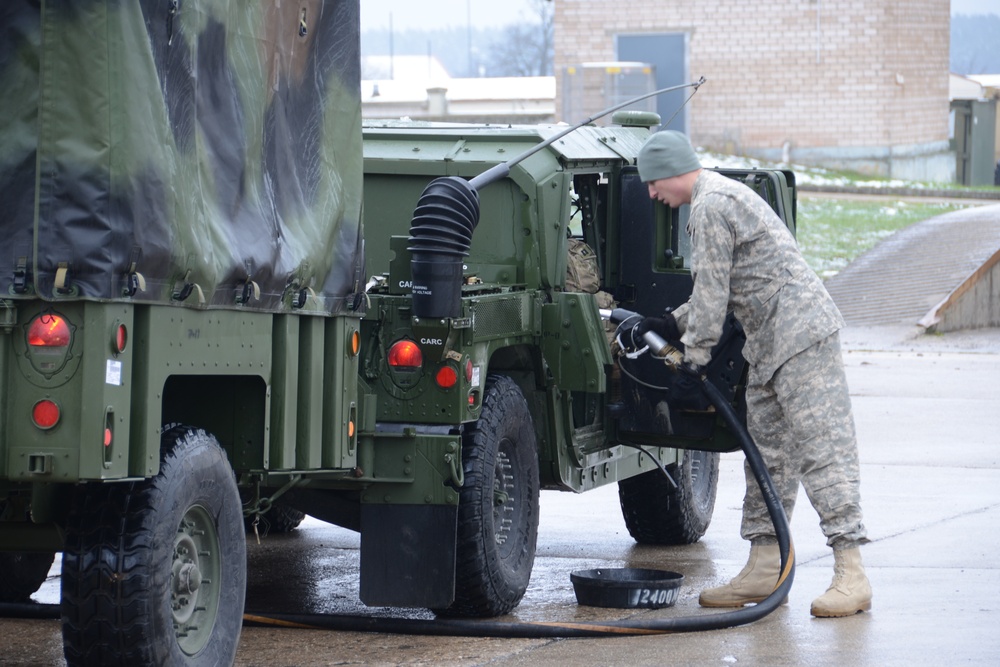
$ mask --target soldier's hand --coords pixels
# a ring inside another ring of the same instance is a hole
[[[681,335],[676,320],[671,313],[667,313],[664,317],[648,317],[643,319],[636,327],[636,334],[640,339],[647,331],[652,331],[668,341],[680,341]]]
[[[710,404],[702,388],[702,376],[704,371],[702,367],[689,363],[685,363],[678,367],[678,372],[670,388],[670,405],[677,409],[692,410],[706,410]]]

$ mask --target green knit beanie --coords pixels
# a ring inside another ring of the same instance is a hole
[[[639,151],[637,160],[640,177],[643,182],[649,182],[681,175],[702,168],[700,163],[687,136],[682,133],[671,130],[663,130],[652,135]]]

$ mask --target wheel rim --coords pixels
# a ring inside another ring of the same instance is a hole
[[[220,592],[216,582],[220,581],[221,561],[218,535],[214,522],[205,508],[195,505],[188,509],[181,521],[174,541],[171,581],[171,602],[175,634],[178,645],[185,654],[194,655],[204,648],[209,640],[219,610]]]
[[[710,500],[712,487],[711,482],[711,476],[708,471],[709,465],[708,461],[712,454],[708,452],[696,450],[688,450],[686,454],[690,459],[691,488],[694,501],[699,507],[703,508],[707,506]]]
[[[494,536],[497,547],[502,549],[509,541],[515,525],[515,514],[518,507],[515,482],[510,457],[506,450],[511,444],[505,440],[498,449],[494,470],[493,499],[493,516]]]

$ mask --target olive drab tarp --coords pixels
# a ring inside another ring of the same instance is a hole
[[[139,0],[3,0],[0,11],[0,296],[140,301],[281,311],[304,305],[307,310],[337,313],[351,307],[363,285],[360,220],[362,171],[358,0]]]

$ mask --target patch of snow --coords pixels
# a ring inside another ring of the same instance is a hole
[[[752,158],[717,153],[700,149],[695,149],[703,166],[734,169],[779,168],[791,169],[795,173],[797,185],[806,184],[816,186],[855,187],[876,189],[887,188],[901,188],[926,189],[928,184],[897,179],[869,179],[847,178],[823,168],[796,164],[770,163]]]

